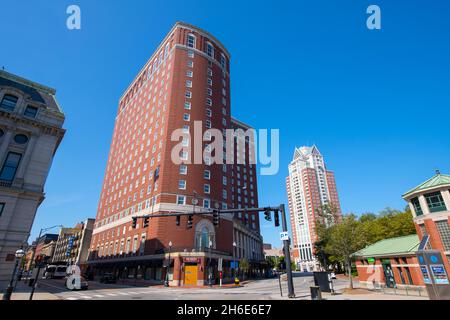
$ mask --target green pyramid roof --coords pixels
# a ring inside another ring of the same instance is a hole
[[[385,239],[375,243],[353,254],[353,256],[362,257],[391,256],[394,255],[410,254],[416,252],[418,249],[420,242],[419,238],[416,233],[412,235],[404,236],[395,238]]]
[[[403,195],[403,199],[414,193],[429,189],[443,185],[449,185],[450,187],[450,175],[447,175],[438,173],[435,176],[421,184],[415,188],[409,191]]]

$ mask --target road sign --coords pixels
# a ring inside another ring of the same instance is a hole
[[[223,269],[223,259],[221,258],[219,258],[218,263],[218,271],[222,271]]]
[[[281,231],[280,236],[281,241],[287,241],[289,240],[289,236],[288,232],[282,232]]]

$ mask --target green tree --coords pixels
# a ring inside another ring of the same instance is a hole
[[[349,214],[351,215],[344,216],[340,223],[330,227],[330,240],[326,247],[326,251],[346,266],[347,272],[349,276],[349,287],[353,290],[352,269],[352,254],[357,251],[363,248],[366,242],[365,235],[361,230],[361,225],[354,214]]]
[[[240,262],[240,269],[242,270],[243,274],[243,280],[245,280],[245,276],[248,272],[250,268],[250,265],[247,259],[243,258]]]

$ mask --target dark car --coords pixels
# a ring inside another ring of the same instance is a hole
[[[116,283],[117,281],[116,276],[110,273],[105,273],[100,279],[100,283],[106,283],[104,284],[112,283]]]

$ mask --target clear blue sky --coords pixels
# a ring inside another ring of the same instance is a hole
[[[283,1],[124,1],[96,0],[10,1],[2,0],[0,64],[9,71],[57,89],[57,97],[66,115],[66,135],[56,155],[45,189],[47,197],[37,214],[31,238],[35,237],[41,227],[57,224],[69,226],[88,217],[95,217],[98,200],[113,129],[118,99],[159,43],[177,20],[191,23],[209,31],[222,41],[232,54],[232,113],[238,118],[258,128],[279,128],[281,137],[281,167],[278,176],[259,177],[260,205],[287,203],[284,180],[295,146],[315,143],[324,155],[328,168],[335,171],[343,212],[377,212],[386,207],[403,208],[405,204],[400,195],[433,175],[435,167],[450,173],[450,75],[450,2],[446,0],[424,1],[345,0]],[[66,9],[69,4],[78,4],[82,11],[82,31],[70,31],[65,27]],[[378,4],[382,11],[382,31],[369,31],[366,27],[366,8],[371,4]],[[265,241],[279,245],[278,232],[264,222],[262,230]]]

